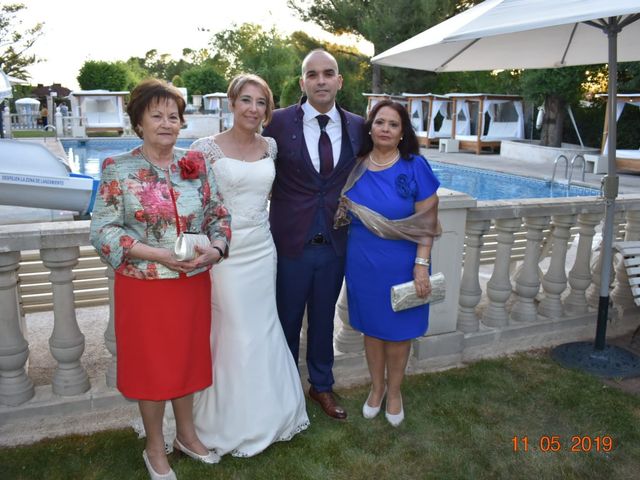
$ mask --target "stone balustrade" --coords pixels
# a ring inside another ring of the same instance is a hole
[[[573,198],[477,202],[464,194],[441,189],[440,216],[444,234],[434,245],[432,256],[433,271],[443,271],[447,280],[446,301],[432,306],[428,334],[414,341],[409,370],[415,372],[455,366],[473,359],[593,337],[596,313],[591,303],[595,282],[599,281],[597,253],[592,245],[603,219],[604,203],[600,198]],[[79,247],[89,244],[89,221],[75,221],[0,226],[0,420],[18,412],[38,412],[36,389],[47,388],[47,413],[66,412],[75,401],[95,394],[96,379],[89,379],[83,366],[84,336],[78,326],[74,304],[73,269],[79,258]],[[53,328],[48,348],[57,366],[48,386],[35,388],[25,368],[29,354],[19,296],[18,279],[21,251],[39,250],[53,288]],[[346,291],[342,291],[336,310],[336,379],[343,384],[363,382],[365,378],[362,335],[349,327]],[[625,333],[636,327],[638,312],[630,295],[628,281],[623,268],[616,268],[612,294],[614,319],[609,328],[610,333]],[[616,223],[623,226],[625,240],[640,240],[640,195],[621,195],[616,202]],[[116,357],[112,312],[103,337],[111,358],[104,368],[104,383],[112,398],[116,398]],[[481,261],[484,238],[492,227],[497,241],[494,264],[484,266]],[[514,262],[512,252],[516,232],[527,239],[522,261]],[[113,286],[113,272],[108,268],[107,275],[111,291]],[[577,233],[573,242],[569,243],[573,230]]]

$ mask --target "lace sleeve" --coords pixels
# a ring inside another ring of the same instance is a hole
[[[268,155],[275,160],[277,157],[278,150],[276,140],[271,137],[264,137],[267,142],[268,146]]]
[[[199,139],[192,143],[189,149],[196,150],[202,152],[209,163],[212,164],[219,159],[224,157],[223,153],[219,146],[215,143],[213,135]]]

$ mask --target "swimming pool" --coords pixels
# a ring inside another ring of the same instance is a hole
[[[476,168],[433,162],[429,162],[440,181],[442,187],[466,193],[479,200],[498,200],[532,198],[543,198],[585,196],[599,196],[599,190],[572,185],[569,190],[566,184],[557,183],[529,177],[502,173]],[[71,147],[74,155],[78,158],[78,173],[99,177],[99,163],[106,157],[130,150],[142,143],[141,139],[91,139],[89,140],[60,140],[67,154]],[[188,148],[194,139],[178,139],[177,146],[181,148]]]
[[[573,185],[569,187],[564,183],[553,182],[535,178],[503,173],[482,169],[430,161],[433,170],[440,181],[442,187],[466,193],[478,200],[496,200],[538,198],[548,198],[586,196],[597,196],[601,193],[596,189]]]

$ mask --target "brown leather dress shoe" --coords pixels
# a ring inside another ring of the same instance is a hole
[[[326,415],[335,419],[342,420],[347,419],[347,412],[339,405],[337,403],[332,392],[317,392],[312,385],[309,390],[309,397],[317,403],[318,403]]]

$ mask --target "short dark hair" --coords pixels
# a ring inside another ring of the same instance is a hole
[[[370,111],[367,120],[364,125],[364,131],[363,140],[359,156],[363,157],[369,154],[373,148],[373,144],[370,133],[373,123],[379,111],[383,108],[387,107],[392,109],[398,113],[401,120],[402,130],[402,138],[398,145],[398,149],[402,158],[409,159],[411,154],[419,155],[419,142],[412,126],[408,112],[404,106],[397,102],[390,100],[383,100],[375,104],[375,105]]]
[[[184,114],[186,103],[182,95],[178,89],[161,80],[152,78],[144,80],[137,85],[131,93],[127,107],[127,111],[132,126],[137,135],[142,139],[142,135],[138,127],[141,122],[145,112],[153,101],[168,100],[170,99],[176,102],[181,123],[185,124]]]

